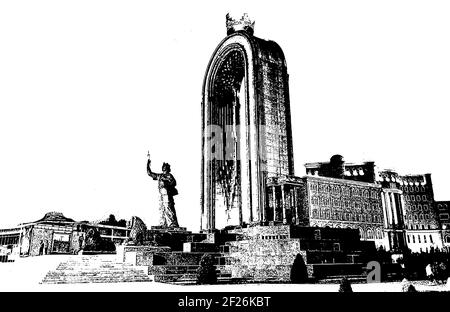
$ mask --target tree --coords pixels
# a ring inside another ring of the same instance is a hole
[[[303,258],[300,254],[297,254],[293,264],[291,268],[290,277],[291,283],[303,283],[307,282],[308,278],[307,268]]]
[[[433,275],[433,277],[439,282],[443,283],[448,277],[447,267],[445,263],[443,262],[434,262],[431,264],[431,268]]]
[[[108,218],[105,220],[99,222],[99,224],[106,225],[114,226],[125,227],[127,226],[127,224],[126,220],[122,219],[121,218],[118,222],[117,220],[115,216],[116,215],[110,214]]]
[[[201,259],[197,271],[197,283],[200,284],[216,284],[217,282],[217,274],[214,262],[215,262],[215,257],[209,254],[204,254]]]
[[[117,222],[117,226],[122,227],[127,227],[127,221],[123,219],[121,219]]]

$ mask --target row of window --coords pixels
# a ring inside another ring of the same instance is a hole
[[[383,237],[381,230],[379,230],[373,231],[369,229],[366,233],[364,230],[360,229],[360,232],[363,239],[382,239]]]
[[[427,227],[427,229],[431,229],[431,225],[429,223],[426,227],[424,224],[418,225],[420,224],[407,224],[406,227],[408,229],[414,230],[415,229],[419,230],[420,229],[425,230]]]
[[[375,223],[379,223],[383,222],[381,216],[377,215],[371,216],[373,215],[360,214],[356,214],[341,212],[332,212],[328,210],[324,211],[320,211],[316,209],[315,208],[312,212],[312,216],[313,218],[317,218],[329,220],[347,221]]]
[[[375,210],[379,209],[379,204],[377,203],[357,202],[353,202],[346,200],[342,201],[338,199],[333,199],[321,197],[317,197],[313,196],[311,200],[312,205],[319,206],[331,206],[334,208],[355,208],[353,209]]]
[[[378,199],[378,192],[374,190],[370,190],[372,191],[356,188],[342,187],[335,185],[320,184],[314,183],[310,183],[310,190],[313,192],[330,193],[338,195],[342,194],[344,196],[349,196],[347,197],[354,196],[368,198]]]
[[[365,174],[364,170],[362,169],[358,169],[360,170],[353,169],[355,170],[345,170],[345,176],[364,176]]]
[[[409,206],[410,210],[413,211],[428,211],[428,205],[426,205],[426,204],[422,206],[421,204],[417,205],[413,205]]]
[[[426,190],[427,189],[423,186],[418,187],[420,186],[402,186],[399,188],[406,192],[425,192]]]
[[[417,201],[427,201],[427,196],[425,195],[419,196],[421,195],[407,195],[405,196],[406,200]]]
[[[416,238],[417,236],[417,241],[418,243],[422,243],[421,235],[411,234],[407,236],[407,239],[408,243],[416,243]],[[429,242],[434,244],[432,235],[430,233],[429,238]],[[427,243],[427,235],[423,235],[423,243]]]
[[[285,239],[288,239],[288,235],[260,235],[261,239],[266,240]]]
[[[420,213],[422,214],[410,214],[407,216],[406,217],[407,219],[412,220],[418,221],[419,220],[431,220],[432,218],[430,214],[424,214]]]

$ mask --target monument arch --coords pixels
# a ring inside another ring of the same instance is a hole
[[[238,226],[268,221],[270,212],[267,206],[266,184],[268,178],[294,175],[289,99],[288,78],[285,58],[281,49],[275,42],[263,40],[253,36],[254,24],[245,13],[239,20],[227,15],[227,36],[216,48],[208,64],[203,84],[202,101],[202,134],[201,229],[206,230],[220,229],[229,226]]]

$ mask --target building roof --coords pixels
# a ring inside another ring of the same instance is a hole
[[[36,221],[22,224],[20,225],[29,224],[48,223],[66,223],[64,224],[71,223],[75,223],[75,220],[65,217],[62,213],[58,212],[49,212],[44,215],[44,217]]]

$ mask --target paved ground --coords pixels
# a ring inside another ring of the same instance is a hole
[[[94,292],[99,291],[130,291],[137,292],[156,291],[169,292],[173,291],[204,292],[208,291],[213,292],[259,292],[263,291],[278,292],[336,292],[339,286],[336,284],[303,284],[299,285],[287,284],[263,284],[229,285],[187,286],[166,284],[153,282],[119,283],[112,283],[104,284],[100,283],[84,284],[56,285],[47,285],[39,284],[49,270],[54,270],[60,262],[65,260],[68,256],[50,255],[48,256],[32,257],[20,259],[13,263],[0,263],[0,291],[55,291],[59,292],[70,291],[90,291]],[[354,292],[397,292],[401,291],[401,286],[399,282],[391,283],[353,284],[352,288]],[[418,291],[450,291],[450,288],[445,285],[436,285],[426,282],[412,282]]]

